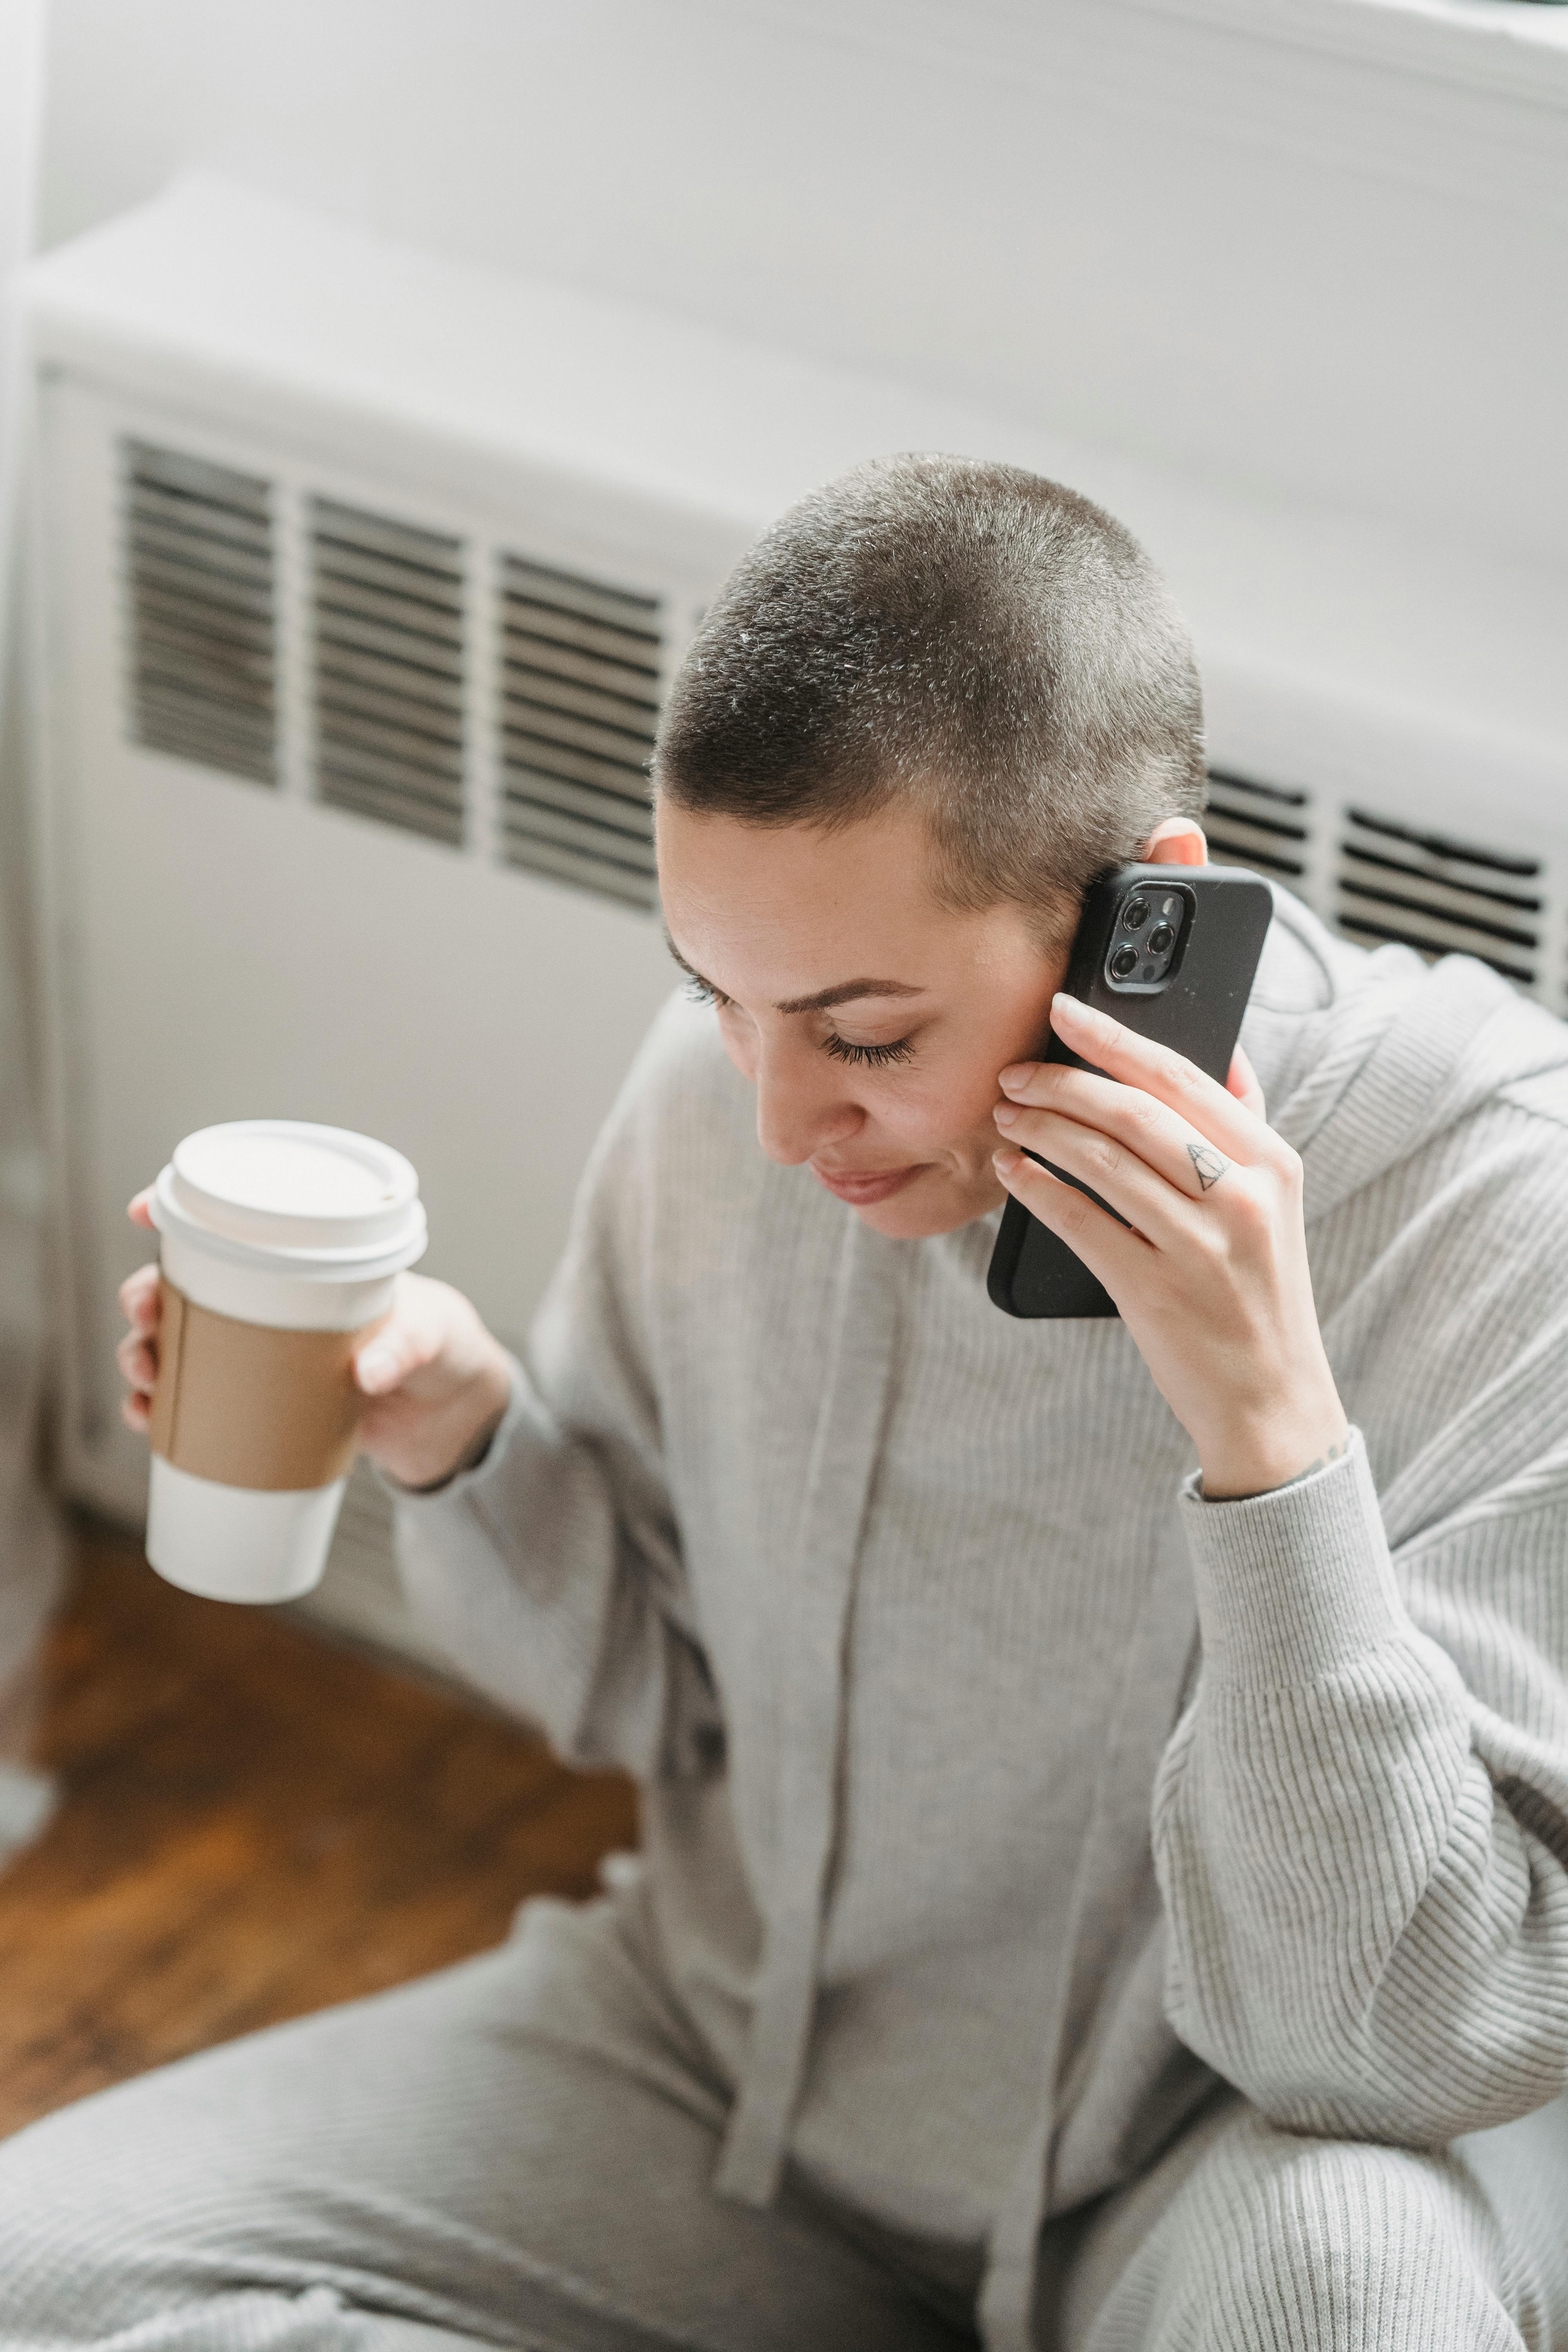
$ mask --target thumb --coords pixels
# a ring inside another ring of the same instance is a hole
[[[353,1368],[356,1382],[362,1392],[370,1397],[384,1396],[399,1386],[409,1375],[429,1360],[436,1350],[429,1335],[411,1328],[406,1322],[393,1322],[374,1335],[356,1353]]]

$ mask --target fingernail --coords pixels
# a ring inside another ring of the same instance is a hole
[[[1036,1066],[1029,1063],[1021,1063],[1010,1066],[1000,1073],[998,1083],[1005,1091],[1012,1092],[1019,1090],[1028,1083]]]
[[[359,1358],[357,1367],[359,1381],[362,1388],[378,1387],[390,1379],[396,1371],[396,1360],[390,1351],[383,1348],[372,1347],[363,1351]]]
[[[993,1154],[994,1165],[999,1176],[1005,1179],[1013,1175],[1022,1163],[1022,1154],[1015,1149],[1004,1149]]]
[[[1011,1105],[998,1105],[994,1111],[994,1122],[1003,1127],[1010,1126],[1016,1120],[1017,1114],[1016,1108]]]
[[[1106,1017],[1065,992],[1058,992],[1052,999],[1052,1024],[1065,1012],[1068,1017],[1089,1023]]]

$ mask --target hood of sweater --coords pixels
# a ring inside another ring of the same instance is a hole
[[[1241,1036],[1266,1092],[1270,1124],[1303,1156],[1309,1225],[1439,1135],[1500,1098],[1560,1118],[1568,1117],[1568,1028],[1480,961],[1456,955],[1431,967],[1411,949],[1391,943],[1370,953],[1335,939],[1302,903],[1275,885],[1275,912]]]

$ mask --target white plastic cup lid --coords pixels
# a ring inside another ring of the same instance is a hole
[[[353,1131],[284,1119],[229,1122],[197,1131],[181,1141],[154,1187],[152,1213],[156,1226],[225,1259],[322,1281],[373,1279],[411,1265],[426,1246],[426,1221],[413,1166],[392,1148]]]

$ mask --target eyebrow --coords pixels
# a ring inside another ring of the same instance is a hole
[[[918,986],[890,980],[863,977],[832,986],[804,997],[779,1001],[773,1009],[785,1015],[828,1010],[849,1002],[876,997],[904,998],[926,992]],[[674,961],[689,976],[716,995],[722,993],[687,961],[666,930],[666,943]]]

